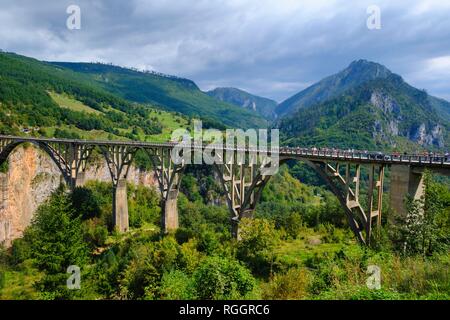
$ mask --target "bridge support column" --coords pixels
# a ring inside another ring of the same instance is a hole
[[[113,228],[120,232],[128,231],[129,227],[128,205],[127,198],[127,175],[133,159],[136,153],[137,149],[136,147],[120,145],[113,145],[109,146],[101,146],[100,148],[105,157],[112,179],[113,191]]]
[[[113,224],[115,228],[118,232],[124,232],[128,231],[129,227],[128,205],[127,198],[127,183],[126,179],[120,179],[117,183],[113,188]]]
[[[162,211],[161,224],[161,229],[163,233],[166,233],[174,231],[179,228],[179,224],[177,202],[177,198],[179,190],[183,171],[185,167],[184,163],[180,164],[174,164],[171,157],[171,150],[162,148],[149,148],[145,150],[152,162],[155,173],[157,177],[159,187],[161,195],[161,207]]]
[[[162,224],[165,233],[177,230],[179,226],[177,200],[178,190],[172,190],[168,192],[166,199],[162,200],[162,204],[161,206],[163,211],[162,218]]]
[[[369,183],[367,187],[368,196],[368,200],[364,209],[360,202],[361,165],[348,162],[335,163],[334,167],[331,163],[325,162],[320,162],[304,161],[308,164],[326,181],[331,190],[337,197],[345,211],[351,228],[358,240],[363,244],[370,245],[373,224],[371,220],[376,219],[376,226],[380,227],[381,223],[384,171],[384,165],[373,165],[369,165]],[[345,173],[341,175],[341,169],[343,165],[345,168]]]
[[[398,215],[406,216],[407,212],[405,204],[405,197],[410,196],[414,199],[419,199],[424,195],[424,191],[423,176],[422,172],[416,172],[408,165],[392,165],[391,168],[390,199],[390,206]]]
[[[233,237],[238,240],[241,240],[239,224],[242,218],[253,218],[253,214],[261,195],[263,189],[272,175],[264,174],[266,168],[270,166],[269,157],[258,164],[258,159],[252,154],[248,154],[248,164],[238,161],[236,152],[233,156],[234,160],[229,163],[225,163],[215,166],[220,178],[227,200],[231,215],[231,232]]]
[[[75,187],[80,187],[84,186],[85,182],[85,172],[83,171],[79,172],[78,173],[75,180]]]

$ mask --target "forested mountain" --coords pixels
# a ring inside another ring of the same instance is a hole
[[[230,103],[241,107],[247,109],[251,110],[261,115],[265,118],[272,121],[275,117],[275,109],[277,106],[277,102],[273,100],[266,98],[254,95],[242,90],[235,88],[224,87],[215,88],[215,89],[205,92],[210,96],[222,101]]]
[[[172,129],[190,125],[189,116],[202,118],[207,126],[222,128],[226,126],[244,128],[264,126],[267,121],[249,107],[269,117],[275,102],[251,95],[238,89],[219,88],[205,95],[191,80],[147,72],[142,72],[104,64],[76,63],[48,63],[10,53],[0,53],[0,132],[11,134],[27,133],[48,136],[147,140],[168,139]],[[281,129],[283,142],[292,145],[309,145],[360,148],[415,150],[420,147],[446,149],[449,145],[449,103],[408,85],[402,78],[381,65],[363,60],[354,62],[342,72],[323,80],[281,104],[288,107],[282,111],[298,109],[285,114],[274,126]],[[176,113],[168,113],[160,109],[165,109]]]
[[[429,96],[425,91],[419,90],[409,85],[399,76],[384,70],[382,77],[366,82],[324,102],[312,105],[305,105],[297,111],[281,119],[277,125],[281,130],[285,143],[296,145],[309,145],[366,149],[390,149],[415,151],[423,148],[448,148],[450,143],[449,132],[450,127],[449,122],[435,106],[436,99]]]
[[[209,122],[211,126],[218,127],[225,125],[230,127],[255,128],[267,126],[267,122],[259,115],[231,104],[222,102],[210,97],[201,91],[193,81],[187,79],[164,75],[152,72],[142,72],[111,65],[92,63],[76,63],[54,62],[53,65],[72,70],[87,76],[106,90],[127,100],[142,103],[150,103],[166,110],[178,112],[193,117],[198,117]]]
[[[354,88],[372,80],[389,78],[393,73],[383,65],[365,60],[358,60],[351,63],[347,68],[340,72],[325,78],[302,91],[289,98],[277,106],[276,113],[280,116],[289,115],[302,108],[318,104],[339,96],[348,90]],[[442,99],[436,98],[428,95],[426,101],[422,102],[433,106],[438,111],[441,116],[450,121],[450,103]]]
[[[260,127],[266,125],[266,121],[260,116],[244,109],[218,101],[201,92],[193,82],[189,80],[155,74],[144,73],[108,65],[94,64],[70,64],[72,69],[59,65],[40,61],[12,53],[0,52],[0,132],[6,134],[30,134],[43,136],[146,140],[166,140],[170,138],[170,133],[176,128],[189,126],[191,117],[200,117],[204,122],[204,126],[220,128],[231,127]],[[152,92],[156,95],[152,101]]]
[[[154,106],[134,103],[108,92],[88,76],[33,59],[10,53],[0,53],[0,132],[5,134],[21,134],[25,133],[43,136],[121,139],[137,139],[144,140],[158,138],[164,140],[174,127],[186,126],[189,119],[180,115],[172,114],[156,110]]]

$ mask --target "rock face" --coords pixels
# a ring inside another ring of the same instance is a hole
[[[378,91],[374,91],[371,96],[370,101],[373,105],[384,111],[382,112],[388,113],[392,113],[397,116],[400,112],[400,109],[398,105],[395,100],[388,95],[382,92]]]
[[[410,132],[410,138],[415,141],[421,145],[435,145],[442,148],[444,145],[443,129],[441,125],[437,124],[427,130],[425,123],[421,123],[418,127],[413,127]]]
[[[401,135],[399,128],[399,123],[401,123],[403,119],[399,105],[389,94],[377,90],[371,93],[370,103],[381,110],[389,121],[384,129],[380,120],[377,120],[374,125],[374,135],[381,135],[385,139],[389,140],[389,136],[397,136]],[[405,136],[409,139],[423,146],[436,146],[440,148],[444,148],[444,127],[439,124],[431,124],[427,125],[424,123],[419,123],[421,124],[409,127]]]
[[[9,245],[12,240],[22,236],[24,230],[29,225],[38,206],[48,198],[51,194],[64,180],[57,166],[44,152],[33,147],[17,147],[9,157],[9,164],[7,173],[0,173],[0,242]],[[157,181],[154,172],[147,172],[131,166],[128,176],[128,181],[135,184],[140,184],[148,186],[157,187]],[[103,161],[99,161],[87,167],[86,180],[96,180],[110,182],[111,180],[109,171],[106,165]]]

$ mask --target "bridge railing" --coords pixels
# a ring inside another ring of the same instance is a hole
[[[348,159],[361,160],[375,161],[379,162],[400,163],[427,164],[434,164],[439,165],[450,164],[450,155],[428,155],[406,154],[386,154],[379,152],[353,151],[335,150],[323,150],[307,148],[281,147],[279,152],[282,154],[306,156],[348,160]]]
[[[446,167],[450,165],[450,156],[447,154],[444,155],[440,154],[422,155],[416,154],[387,154],[379,152],[354,150],[325,149],[294,147],[273,147],[268,146],[266,150],[262,150],[270,155],[276,153],[283,155],[293,155],[322,158],[327,159],[361,160],[373,162],[392,163],[406,163],[426,165],[426,164],[437,165],[442,165]],[[93,140],[71,139],[49,138],[40,138],[0,135],[0,139],[6,139],[24,141],[71,143],[99,145],[118,145],[142,147],[161,147],[172,148],[178,144],[178,142],[151,142],[129,141]],[[197,144],[192,141],[184,145],[193,149],[221,149],[225,151],[250,152],[257,153],[262,151],[258,148],[240,147],[231,148],[223,145],[211,145]]]

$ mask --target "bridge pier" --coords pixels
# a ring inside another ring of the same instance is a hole
[[[248,164],[240,163],[234,153],[234,160],[229,163],[225,163],[218,165],[214,165],[217,171],[227,200],[228,207],[230,211],[232,224],[231,229],[232,236],[237,240],[241,240],[239,224],[242,218],[252,218],[257,204],[260,198],[262,191],[269,179],[271,175],[265,175],[265,170],[270,164],[270,162],[257,163],[255,158],[250,158]]]
[[[127,175],[137,148],[133,146],[110,145],[112,146],[100,146],[100,148],[105,157],[111,176],[113,188],[113,228],[119,232],[128,231],[129,227],[128,205],[127,198]]]
[[[178,190],[170,190],[167,195],[167,198],[162,200],[161,209],[162,207],[162,225],[165,233],[177,230],[179,226],[177,200]]]
[[[86,177],[85,171],[79,171],[75,179],[75,187],[80,187],[84,186],[85,182],[85,175]]]
[[[161,208],[162,212],[161,221],[161,229],[163,233],[174,232],[179,226],[177,201],[182,175],[185,167],[185,163],[178,164],[174,164],[171,158],[171,151],[163,148],[147,148],[145,150],[152,163],[154,171],[158,181],[159,188],[161,195]]]
[[[419,171],[415,171],[410,165],[392,165],[391,168],[390,199],[390,206],[398,215],[406,216],[407,212],[405,204],[405,197],[409,196],[415,199],[420,199],[424,194],[423,172]]]
[[[129,227],[128,205],[127,198],[127,183],[126,179],[119,179],[117,183],[113,188],[113,224],[116,231],[120,232],[124,232],[128,231]]]

